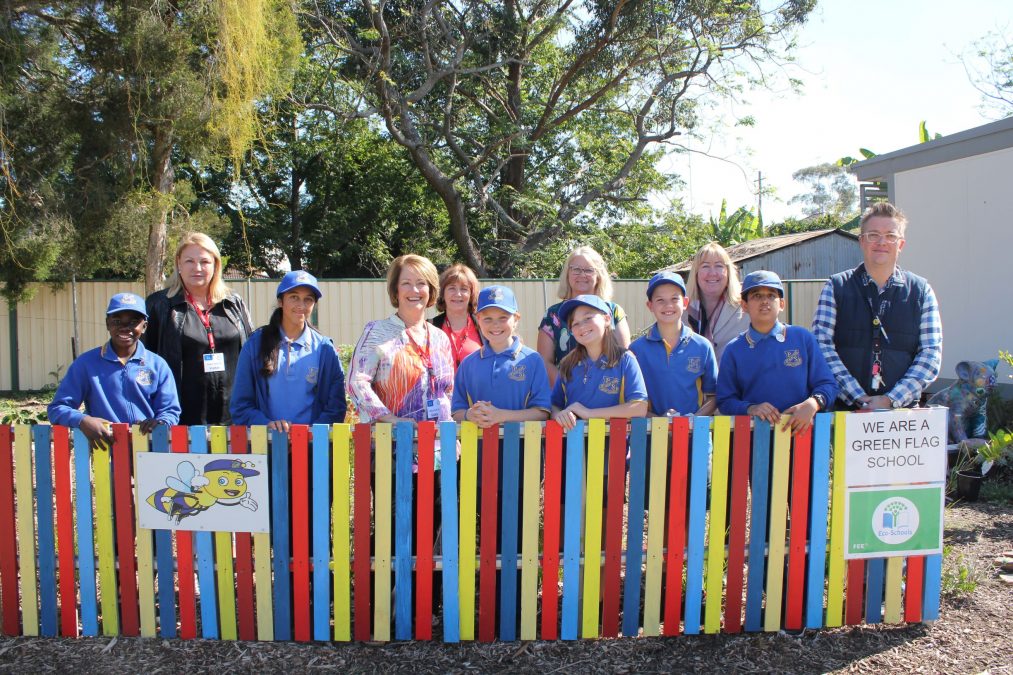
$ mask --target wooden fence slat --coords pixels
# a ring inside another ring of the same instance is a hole
[[[263,641],[271,641],[275,639],[274,630],[273,586],[271,560],[271,535],[267,533],[257,533],[253,535],[256,608],[257,639]],[[268,449],[267,430],[266,426],[255,426],[250,429],[251,454],[266,455]],[[274,498],[272,494],[272,509],[274,509]]]
[[[201,629],[201,636],[205,639],[218,639],[220,635],[218,623],[218,604],[215,571],[214,540],[211,532],[195,532],[193,538],[197,564],[197,577],[199,590]],[[190,426],[190,454],[208,454],[207,426]]]
[[[222,640],[234,640],[238,638],[236,607],[236,584],[233,542],[233,534],[229,532],[215,532],[213,536],[216,562],[218,615],[220,626],[220,632]],[[228,450],[228,429],[222,426],[212,426],[210,430],[211,454],[226,454]]]
[[[539,537],[540,495],[542,431],[542,426],[539,422],[529,421],[524,424],[523,500],[522,557],[521,584],[521,618],[520,639],[525,640],[534,640],[537,636],[538,570],[539,556],[538,545]]]
[[[877,559],[867,559],[866,564],[867,571],[866,586],[866,604],[865,621],[869,624],[882,623],[882,609],[884,585],[885,559],[879,558]]]
[[[806,615],[805,624],[806,628],[819,629],[823,624],[823,605],[826,565],[829,486],[830,452],[830,429],[832,417],[831,413],[820,413],[816,415],[813,433],[812,478],[812,493],[809,518],[811,525],[811,533],[809,537],[809,553],[806,583]]]
[[[809,515],[809,500],[812,427],[806,431],[794,437],[794,446],[790,498],[791,517],[789,539],[787,586],[785,602],[785,627],[789,630],[800,630],[803,625],[803,611],[805,596],[805,578],[807,535],[807,523]]]
[[[139,513],[136,513],[134,522],[136,537],[137,565],[137,590],[139,610],[140,632],[141,637],[156,637],[156,611],[154,587],[154,568],[152,531],[140,528]],[[133,426],[132,431],[132,448],[135,458],[138,453],[146,453],[149,449],[149,436],[141,431],[139,426]],[[143,496],[136,492],[136,485],[133,493],[138,505],[142,503]]]
[[[329,516],[330,498],[330,438],[331,427],[326,424],[314,424],[312,430],[312,565],[313,640],[326,642],[330,636],[330,607],[331,587],[330,576],[331,572],[330,541],[331,524]]]
[[[693,438],[690,465],[689,517],[687,552],[684,628],[685,634],[700,634],[701,605],[703,600],[703,572],[705,541],[705,520],[708,467],[712,446],[710,430],[713,418],[698,415],[693,421]]]
[[[763,579],[765,578],[766,551],[767,512],[769,501],[770,449],[771,428],[769,422],[753,417],[751,501],[745,620],[745,631],[754,632],[762,630]]]
[[[236,532],[234,536],[235,548],[235,571],[238,639],[246,641],[256,640],[252,538],[250,532]],[[230,449],[231,454],[248,454],[247,427],[243,425],[234,425],[228,428]]]
[[[774,447],[770,497],[770,512],[765,611],[764,612],[764,629],[767,633],[781,629],[784,574],[785,543],[791,439],[790,430],[785,428],[788,418],[783,415],[774,430]]]
[[[627,420],[623,418],[611,418],[610,423],[606,501],[605,556],[602,584],[603,591],[602,604],[602,637],[616,637],[619,632],[619,621],[622,557],[623,512],[625,501],[626,456]]]
[[[4,635],[15,636],[20,634],[20,624],[18,578],[17,543],[16,537],[9,535],[0,537],[0,605],[2,605],[2,622],[0,626]],[[0,530],[9,533],[16,532],[14,488],[15,484],[13,458],[13,431],[10,425],[0,425]]]
[[[272,540],[273,598],[274,640],[287,641],[292,639],[292,609],[291,592],[292,586],[289,525],[291,521],[290,517],[289,470],[290,453],[289,448],[289,433],[271,429],[271,502],[272,518],[271,536]]]
[[[75,502],[77,533],[79,581],[82,631],[82,636],[93,637],[98,635],[98,616],[94,538],[93,511],[92,501],[93,495],[93,484],[91,476],[91,454],[88,440],[78,428],[73,431],[75,480],[76,489]]]
[[[434,540],[434,481],[436,424],[432,420],[418,423],[418,491],[416,525],[416,569],[415,640],[431,640],[433,623],[433,601],[432,597],[434,562],[433,552]]]
[[[33,490],[31,439],[31,427],[17,424],[14,428],[15,472],[15,481],[17,516],[18,556],[20,567],[22,622],[22,634],[28,636],[37,636],[39,632],[39,621],[35,522],[35,510]]]
[[[289,494],[291,513],[292,569],[292,603],[294,630],[294,639],[299,642],[308,642],[312,635],[311,625],[312,609],[310,587],[310,570],[309,447],[309,426],[301,424],[295,424],[290,427],[289,436],[291,459],[290,489]]]
[[[178,577],[179,617],[179,637],[183,639],[192,639],[196,637],[196,597],[192,540],[192,532],[179,530],[175,534]],[[189,449],[189,428],[185,426],[174,426],[171,430],[171,452],[176,453],[186,453]]]
[[[387,423],[379,423],[374,428],[376,477],[374,509],[374,547],[375,545],[373,616],[373,640],[381,642],[390,641],[391,613],[391,580],[392,478],[393,463],[392,440],[392,425]]]
[[[606,423],[604,419],[593,419],[586,422],[588,427],[583,541],[584,541],[583,596],[583,604],[580,625],[580,636],[586,638],[598,637],[599,632],[599,606],[601,571],[601,554],[602,520],[604,504],[604,447]]]
[[[70,438],[69,429],[63,426],[55,426],[53,430],[56,506],[57,546],[59,579],[60,621],[60,634],[65,637],[76,637],[78,633],[77,602],[74,556],[75,552],[71,472]],[[0,455],[4,452],[0,440]]]
[[[34,448],[37,538],[39,567],[40,635],[44,637],[56,637],[58,618],[56,591],[56,548],[53,505],[54,493],[52,476],[51,427],[47,425],[34,425],[32,429]]]
[[[499,425],[493,425],[483,430],[481,449],[482,456],[481,483],[481,507],[479,590],[479,641],[490,642],[495,640],[497,544],[498,493],[499,435]]]
[[[681,634],[682,608],[682,583],[686,538],[687,486],[689,459],[689,417],[677,417],[672,419],[672,457],[669,484],[670,482],[668,509],[668,549],[666,561],[666,577],[667,581],[663,633],[667,637]]]
[[[903,569],[905,560],[901,557],[891,557],[886,560],[885,599],[885,606],[884,619],[886,623],[896,624],[902,622],[902,597]]]
[[[156,581],[158,600],[159,635],[164,638],[175,638],[177,634],[175,581],[172,532],[168,530],[155,530],[154,539],[156,566]],[[151,451],[158,453],[170,453],[169,442],[170,428],[165,425],[157,425],[151,436]]]
[[[137,590],[134,525],[133,498],[130,444],[130,427],[125,424],[113,424],[114,441],[112,450],[113,468],[113,480],[117,550],[116,555],[118,570],[122,633],[126,636],[139,636],[139,612]]]
[[[732,470],[728,546],[728,564],[724,621],[724,632],[729,633],[739,633],[742,628],[742,611],[744,579],[746,520],[751,440],[750,417],[737,415],[734,419]]]
[[[905,591],[904,621],[910,623],[920,623],[922,619],[922,600],[924,588],[923,584],[925,556],[912,556],[907,559],[907,569]]]
[[[582,504],[584,485],[584,433],[586,422],[578,419],[575,425],[567,434],[566,441],[565,472],[565,485],[563,510],[563,582],[560,637],[564,640],[574,640],[578,638],[579,612]]]
[[[460,492],[458,576],[460,639],[468,641],[475,639],[476,550],[477,522],[477,495],[478,473],[477,427],[472,422],[464,422],[461,426],[461,442],[460,477],[459,486]]]
[[[351,640],[352,615],[351,610],[351,552],[350,543],[351,529],[350,522],[351,510],[350,483],[351,469],[351,426],[347,424],[337,424],[332,427],[333,454],[332,469],[332,523],[333,601],[334,640],[346,642]]]
[[[460,641],[458,539],[459,541],[458,522],[458,498],[457,425],[453,422],[440,422],[441,480],[441,541],[442,561],[444,642],[455,643]]]
[[[635,636],[639,633],[640,617],[640,601],[642,578],[644,512],[646,473],[646,441],[647,419],[634,417],[631,421],[629,473],[629,488],[627,524],[627,545],[625,563],[625,576],[623,592],[623,611],[622,634],[626,636]]]
[[[542,619],[541,640],[557,640],[559,635],[559,610],[558,593],[560,546],[562,457],[562,429],[555,421],[549,420],[545,426],[545,456],[544,479],[542,579]]]
[[[92,455],[95,501],[95,516],[96,526],[95,543],[98,555],[98,572],[102,618],[102,631],[105,636],[119,636],[119,610],[117,602],[118,591],[116,581],[115,546],[114,542],[110,451],[108,447],[100,447],[93,450]]]
[[[651,449],[649,486],[647,552],[645,570],[645,584],[643,636],[656,636],[660,634],[661,606],[663,595],[662,577],[664,557],[666,483],[668,460],[668,429],[671,421],[666,417],[656,417],[651,419]]]
[[[723,416],[713,418],[713,441],[711,489],[711,504],[710,508],[706,574],[706,590],[704,628],[706,633],[716,633],[720,631],[721,608],[723,592],[723,575],[725,560],[725,532],[727,517],[729,458],[729,438],[731,417]]]
[[[933,621],[939,619],[939,609],[941,585],[942,563],[942,554],[932,554],[925,557],[924,574],[923,621]]]
[[[853,559],[847,561],[847,589],[845,615],[845,624],[850,625],[856,625],[862,622],[864,602],[864,588],[866,567],[864,559]]]
[[[412,517],[414,497],[412,485],[414,445],[414,425],[408,421],[396,424],[395,431],[396,440],[395,457],[395,561],[394,566],[395,580],[394,584],[395,606],[395,640],[410,640],[412,635]]]
[[[360,423],[355,426],[354,495],[354,533],[353,564],[355,605],[354,610],[354,640],[359,641],[369,641],[371,636],[371,540],[372,507],[371,476],[372,459],[371,430],[370,424]]]
[[[846,412],[836,412],[834,416],[834,442],[830,520],[830,546],[828,556],[826,627],[834,627],[842,625],[843,620],[845,564],[844,555],[844,531],[846,486],[844,478],[845,474]]]
[[[500,590],[500,641],[516,641],[517,627],[518,534],[520,494],[519,487],[520,465],[520,422],[509,422],[503,425],[503,457],[501,513],[502,517],[501,549],[502,563]]]

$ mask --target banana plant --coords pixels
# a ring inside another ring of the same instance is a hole
[[[721,208],[717,219],[710,215],[709,222],[714,240],[726,247],[761,237],[764,233],[762,220],[746,207],[742,205],[729,216],[727,210],[727,200],[722,200]]]

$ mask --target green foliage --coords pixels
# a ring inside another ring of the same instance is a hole
[[[825,218],[839,223],[848,221],[857,214],[858,189],[855,179],[840,163],[823,163],[794,171],[792,179],[808,187],[808,192],[796,195],[788,203],[801,205],[804,216],[811,218]]]
[[[762,221],[749,208],[742,206],[735,210],[732,214],[728,216],[726,200],[722,200],[721,208],[717,218],[710,217],[709,222],[711,229],[711,239],[726,247],[765,236]]]
[[[955,552],[951,546],[943,546],[943,564],[941,586],[942,595],[952,600],[964,600],[976,590],[978,583],[978,575],[966,560],[963,555]]]
[[[27,424],[38,424],[48,422],[47,407],[53,398],[54,390],[47,389],[42,391],[12,392],[5,392],[0,398],[0,424],[4,425]]]

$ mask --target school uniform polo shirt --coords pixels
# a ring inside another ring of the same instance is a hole
[[[573,369],[570,379],[565,381],[561,375],[557,380],[552,392],[552,405],[561,409],[575,402],[579,402],[591,409],[608,407],[632,401],[646,401],[648,397],[641,369],[635,356],[628,351],[623,353],[617,365],[609,368],[603,355],[594,363],[587,357]]]
[[[718,371],[714,350],[711,343],[684,324],[679,338],[674,346],[668,344],[661,335],[655,323],[646,334],[633,342],[629,348],[637,358],[645,381],[651,413],[662,416],[671,409],[683,415],[695,413],[703,403],[704,394],[715,394]]]
[[[166,362],[158,355],[148,350],[138,341],[134,354],[123,365],[109,343],[84,353],[70,365],[48,409],[49,420],[54,424],[78,428],[86,414],[112,422],[134,424],[153,418],[172,426],[178,422],[181,410],[174,379]],[[78,410],[83,402],[87,413]]]
[[[323,336],[307,327],[298,338],[292,340],[283,334],[279,346],[277,370],[268,380],[270,394],[268,404],[270,409],[268,417],[273,420],[287,420],[294,423],[313,419],[313,410],[320,369],[320,349],[323,343]]]
[[[521,344],[515,335],[510,346],[500,352],[493,351],[487,343],[464,359],[458,368],[455,377],[451,411],[465,410],[478,401],[487,401],[497,408],[505,410],[524,410],[533,408],[550,411],[550,392],[547,373],[541,356],[535,351]]]

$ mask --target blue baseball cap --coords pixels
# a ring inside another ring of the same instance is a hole
[[[769,288],[777,291],[780,297],[784,298],[784,290],[783,285],[778,275],[773,272],[765,270],[759,270],[750,273],[744,278],[741,290],[741,294],[743,298],[747,297],[748,292],[756,288]]]
[[[663,284],[671,284],[679,287],[682,291],[683,295],[686,295],[687,291],[685,283],[681,276],[678,273],[670,271],[665,271],[655,274],[649,281],[646,292],[648,300],[651,299],[654,291],[659,286]]]
[[[611,319],[612,317],[612,310],[604,299],[596,295],[579,295],[562,303],[559,312],[559,318],[561,322],[566,323],[568,315],[579,306],[584,305],[597,310],[605,314]]]
[[[499,285],[494,285],[483,288],[479,294],[477,305],[477,312],[490,308],[497,308],[515,315],[518,311],[515,295],[511,289],[505,286]]]
[[[131,293],[120,293],[113,296],[110,300],[107,309],[107,315],[125,311],[132,311],[143,315],[146,320],[148,317],[144,300],[138,295]]]
[[[311,289],[317,299],[321,298],[322,294],[318,286],[317,279],[309,273],[302,270],[297,270],[289,272],[285,275],[279,284],[276,295],[279,297],[294,288],[301,286],[305,286]]]
[[[232,471],[247,477],[252,476],[259,475],[260,472],[247,466],[243,461],[236,459],[220,459],[206,463],[202,472],[206,473],[212,471]]]

